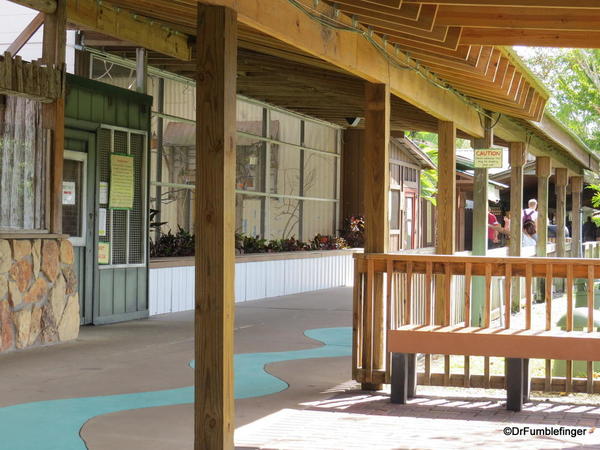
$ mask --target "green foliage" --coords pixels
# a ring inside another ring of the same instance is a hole
[[[575,133],[591,148],[595,150],[600,149],[600,49],[559,49],[535,48],[526,50],[520,50],[521,55],[533,72],[542,80],[552,93],[548,108],[555,116]]]
[[[409,134],[410,138],[425,152],[437,167],[438,162],[438,152],[437,148],[438,138],[437,134],[426,132],[415,132]],[[428,170],[422,170],[420,175],[421,193],[421,197],[426,199],[436,206],[436,200],[438,180],[438,171],[434,169],[430,169]]]
[[[150,243],[150,257],[172,257],[193,256],[195,252],[195,240],[194,236],[185,230],[178,226],[178,230],[176,234],[172,234],[170,230],[166,233],[161,233],[159,237],[156,241]]]
[[[312,241],[310,247],[313,250],[332,250],[348,248],[346,241],[341,237],[326,235],[317,234]]]
[[[596,207],[594,208],[599,208],[600,206],[600,185],[598,184],[591,184],[586,187],[586,188],[594,191],[594,194],[591,200],[592,206]]]
[[[364,217],[360,216],[352,216],[344,219],[343,229],[339,230],[340,235],[346,242],[349,247],[354,248],[360,248],[364,247],[364,239],[365,221]]]

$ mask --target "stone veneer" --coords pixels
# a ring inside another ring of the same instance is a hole
[[[77,338],[80,324],[80,311],[77,287],[77,278],[74,268],[74,254],[72,245],[68,240],[46,239],[0,239],[0,352],[65,341]]]

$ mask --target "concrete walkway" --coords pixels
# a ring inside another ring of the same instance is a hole
[[[279,393],[236,400],[236,443],[240,449],[331,449],[470,448],[485,445],[489,448],[569,448],[573,447],[600,448],[600,411],[600,407],[569,397],[534,401],[521,413],[510,413],[504,410],[503,392],[429,387],[419,387],[418,397],[408,405],[390,405],[387,393],[364,393],[350,380],[350,357],[318,357],[268,364],[266,370],[290,385]],[[75,405],[77,410],[89,408],[98,401],[106,403],[108,395],[121,402],[158,391],[175,392],[180,396],[166,406],[131,409],[121,407],[119,412],[94,415],[79,429],[75,448],[144,450],[155,449],[167,450],[192,449],[193,410],[189,400],[194,373],[188,365],[193,356],[193,313],[189,312],[159,316],[148,320],[98,327],[84,327],[77,342],[13,353],[0,356],[0,415],[11,412],[10,405],[33,402],[29,411],[56,421],[66,420],[50,403],[37,403],[46,400],[88,398]],[[351,324],[351,289],[343,288],[239,304],[236,313],[236,353],[285,352],[312,349],[316,355],[325,345],[305,336],[305,330],[344,327],[343,339],[349,339],[348,328]],[[547,436],[504,436],[504,427],[525,426],[537,429],[553,428],[558,434]],[[31,449],[20,444],[26,439],[5,440],[7,423],[0,422],[0,449],[27,450]],[[33,450],[66,449],[59,434]],[[23,435],[35,432],[39,418],[23,424]],[[587,435],[570,437],[571,430],[581,430]],[[348,350],[334,343],[332,349]]]

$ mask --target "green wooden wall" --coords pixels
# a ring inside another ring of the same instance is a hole
[[[146,131],[150,141],[150,126],[152,97],[68,74],[65,110],[65,121],[67,139],[66,146],[71,150],[86,151],[86,146],[77,140],[68,137],[79,131],[94,132],[99,139],[97,130],[103,125]],[[85,282],[93,285],[91,302],[93,313],[90,321],[82,317],[83,322],[101,324],[148,317],[148,268],[147,259],[144,267],[114,267],[106,266],[100,267],[97,263],[98,223],[94,220],[93,247],[92,272],[83,269],[84,259],[82,254],[78,255],[78,275],[86,278]],[[96,179],[93,184],[95,192],[88,193],[88,213],[95,212],[98,216],[98,173],[96,169]],[[145,169],[146,180],[149,180],[149,154],[146,148]],[[92,147],[93,155],[88,155],[88,161],[96,161],[98,145]],[[85,303],[86,299],[81,299],[82,307]],[[145,234],[147,243],[147,230],[142,230]],[[150,190],[146,188],[146,199]]]

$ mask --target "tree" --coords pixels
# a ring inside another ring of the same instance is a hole
[[[596,151],[600,151],[600,49],[558,49],[536,48],[526,50],[516,48],[526,63],[535,74],[544,82],[553,95],[548,104],[549,111],[574,132],[592,149]]]

